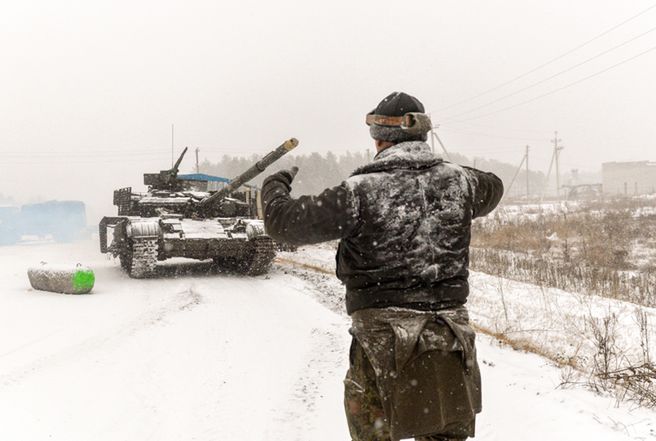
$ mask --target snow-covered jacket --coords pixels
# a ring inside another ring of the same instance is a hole
[[[497,205],[503,193],[503,184],[496,175],[444,161],[432,153],[427,143],[414,141],[397,144],[380,152],[372,162],[359,168],[341,185],[328,189],[317,196],[302,196],[296,199],[290,197],[289,175],[275,174],[265,180],[263,191],[266,231],[276,240],[300,245],[340,239],[337,255],[337,276],[346,286],[346,306],[349,314],[359,309],[395,306],[426,310],[436,310],[464,304],[468,295],[468,271],[471,222],[473,218],[486,215]]]

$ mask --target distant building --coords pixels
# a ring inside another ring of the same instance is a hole
[[[610,162],[602,164],[602,177],[603,191],[605,194],[624,195],[647,194],[656,193],[656,162],[641,161],[635,162]]]

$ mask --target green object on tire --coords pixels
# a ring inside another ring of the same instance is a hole
[[[94,285],[95,281],[95,276],[92,270],[76,270],[72,278],[73,287],[76,292],[85,293],[90,292]]]
[[[37,290],[54,292],[68,294],[87,294],[91,292],[95,282],[95,276],[93,270],[86,266],[80,264],[74,265],[51,265],[41,261],[41,264],[28,269],[28,275],[31,286]]]

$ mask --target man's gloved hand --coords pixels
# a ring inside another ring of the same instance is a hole
[[[294,165],[290,170],[285,169],[273,174],[266,178],[263,184],[263,187],[272,181],[276,181],[284,184],[289,192],[291,189],[291,184],[294,178],[298,172],[299,168]]]

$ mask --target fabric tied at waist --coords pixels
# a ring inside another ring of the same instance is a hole
[[[389,353],[389,348],[394,346],[394,361],[395,371],[400,372],[412,356],[416,349],[420,353],[435,349],[450,351],[462,351],[465,367],[470,370],[475,362],[475,350],[471,339],[473,332],[468,323],[469,319],[467,309],[463,307],[440,311],[421,311],[399,308],[368,309],[357,311],[352,315],[352,325],[351,332],[358,340],[369,356],[376,370],[376,362],[388,357],[378,357],[379,353]],[[452,333],[455,338],[450,342],[444,337],[425,329],[429,321],[445,324]],[[391,329],[395,340],[392,345],[390,339],[391,335],[387,335]],[[380,365],[379,370],[383,371]]]
[[[459,307],[453,309],[434,311],[420,311],[402,308],[364,309],[352,314],[352,333],[362,347],[375,372],[378,387],[394,439],[437,433],[448,429],[457,437],[473,436],[473,422],[475,414],[481,411],[480,374],[476,360],[475,333],[468,323],[467,308]]]

